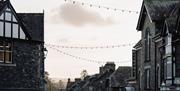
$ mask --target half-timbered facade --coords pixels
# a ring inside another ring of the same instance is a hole
[[[16,13],[15,9],[14,9],[9,0],[0,0],[0,91],[44,91],[44,13]]]

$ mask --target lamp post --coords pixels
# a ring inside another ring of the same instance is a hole
[[[43,49],[44,53],[44,59],[47,57],[48,51],[46,48]]]

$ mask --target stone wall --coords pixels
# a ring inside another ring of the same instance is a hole
[[[40,83],[42,80],[42,74],[44,74],[41,68],[41,65],[39,64],[43,63],[43,52],[42,50],[43,46],[40,46],[40,43],[34,43],[30,41],[14,41],[13,44],[13,53],[12,57],[13,65],[8,65],[10,66],[4,65],[5,66],[1,65],[0,68],[0,90],[8,88],[9,90],[5,90],[6,91],[17,91],[14,89],[19,89],[17,90],[20,91],[20,89],[27,91],[38,91],[39,88],[40,90]],[[13,89],[14,90],[11,90],[9,89]],[[31,90],[28,90],[29,89]]]

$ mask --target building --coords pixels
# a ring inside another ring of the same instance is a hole
[[[68,81],[66,89],[68,91],[107,91],[108,87],[108,83],[109,85],[108,81],[110,80],[108,80],[110,76],[115,70],[115,66],[114,62],[107,62],[105,65],[99,68],[99,73],[94,75],[85,77],[85,79],[83,80],[77,79],[76,78],[74,82],[70,81],[70,78]]]
[[[44,91],[44,13],[16,13],[15,9],[14,9],[9,0],[0,0],[0,80],[0,91]]]
[[[87,82],[89,84],[87,84],[82,88],[87,88],[82,90],[84,91],[107,91],[108,89],[109,82],[109,78],[115,70],[115,66],[114,62],[107,62],[105,65],[99,68],[99,74],[94,75],[90,80],[91,81]]]
[[[125,91],[125,87],[129,84],[127,83],[129,78],[131,74],[131,71],[132,67],[118,67],[117,71],[116,69],[115,71],[115,64],[112,62],[107,62],[105,65],[100,67],[99,69],[99,73],[94,75],[85,77],[85,79],[84,80],[76,79],[74,80],[76,81],[70,81],[70,79],[68,79],[67,88],[66,86],[66,91]]]
[[[84,86],[85,81],[84,81],[79,78],[75,78],[75,81],[71,81],[69,77],[66,88],[66,91],[83,91],[82,88],[83,84]]]
[[[116,72],[115,70],[111,75],[108,80],[109,82],[108,83],[108,87],[107,91],[125,91],[125,88],[128,84],[128,79],[129,79],[131,75],[131,71],[132,67],[124,66],[125,67],[121,66],[120,67],[119,66],[117,70],[116,68]]]
[[[132,73],[134,81],[132,82],[136,83],[136,87],[135,85],[136,91],[176,91],[174,90],[179,91],[180,89],[180,55],[179,57],[180,51],[180,40],[179,42],[180,34],[180,30],[179,26],[180,22],[180,1],[178,0],[144,0],[142,6],[140,15],[137,27],[137,30],[141,32],[141,38],[139,42],[134,46],[133,55],[133,71]]]

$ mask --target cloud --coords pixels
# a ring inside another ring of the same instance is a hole
[[[110,18],[109,17],[107,18],[102,17],[100,14],[94,11],[91,11],[87,9],[85,9],[79,5],[75,4],[77,5],[69,4],[64,4],[60,6],[60,7],[53,10],[52,11],[51,21],[55,23],[63,23],[61,22],[69,24],[76,26],[81,26],[89,24],[94,25],[101,26],[105,26],[114,24],[114,21]]]

